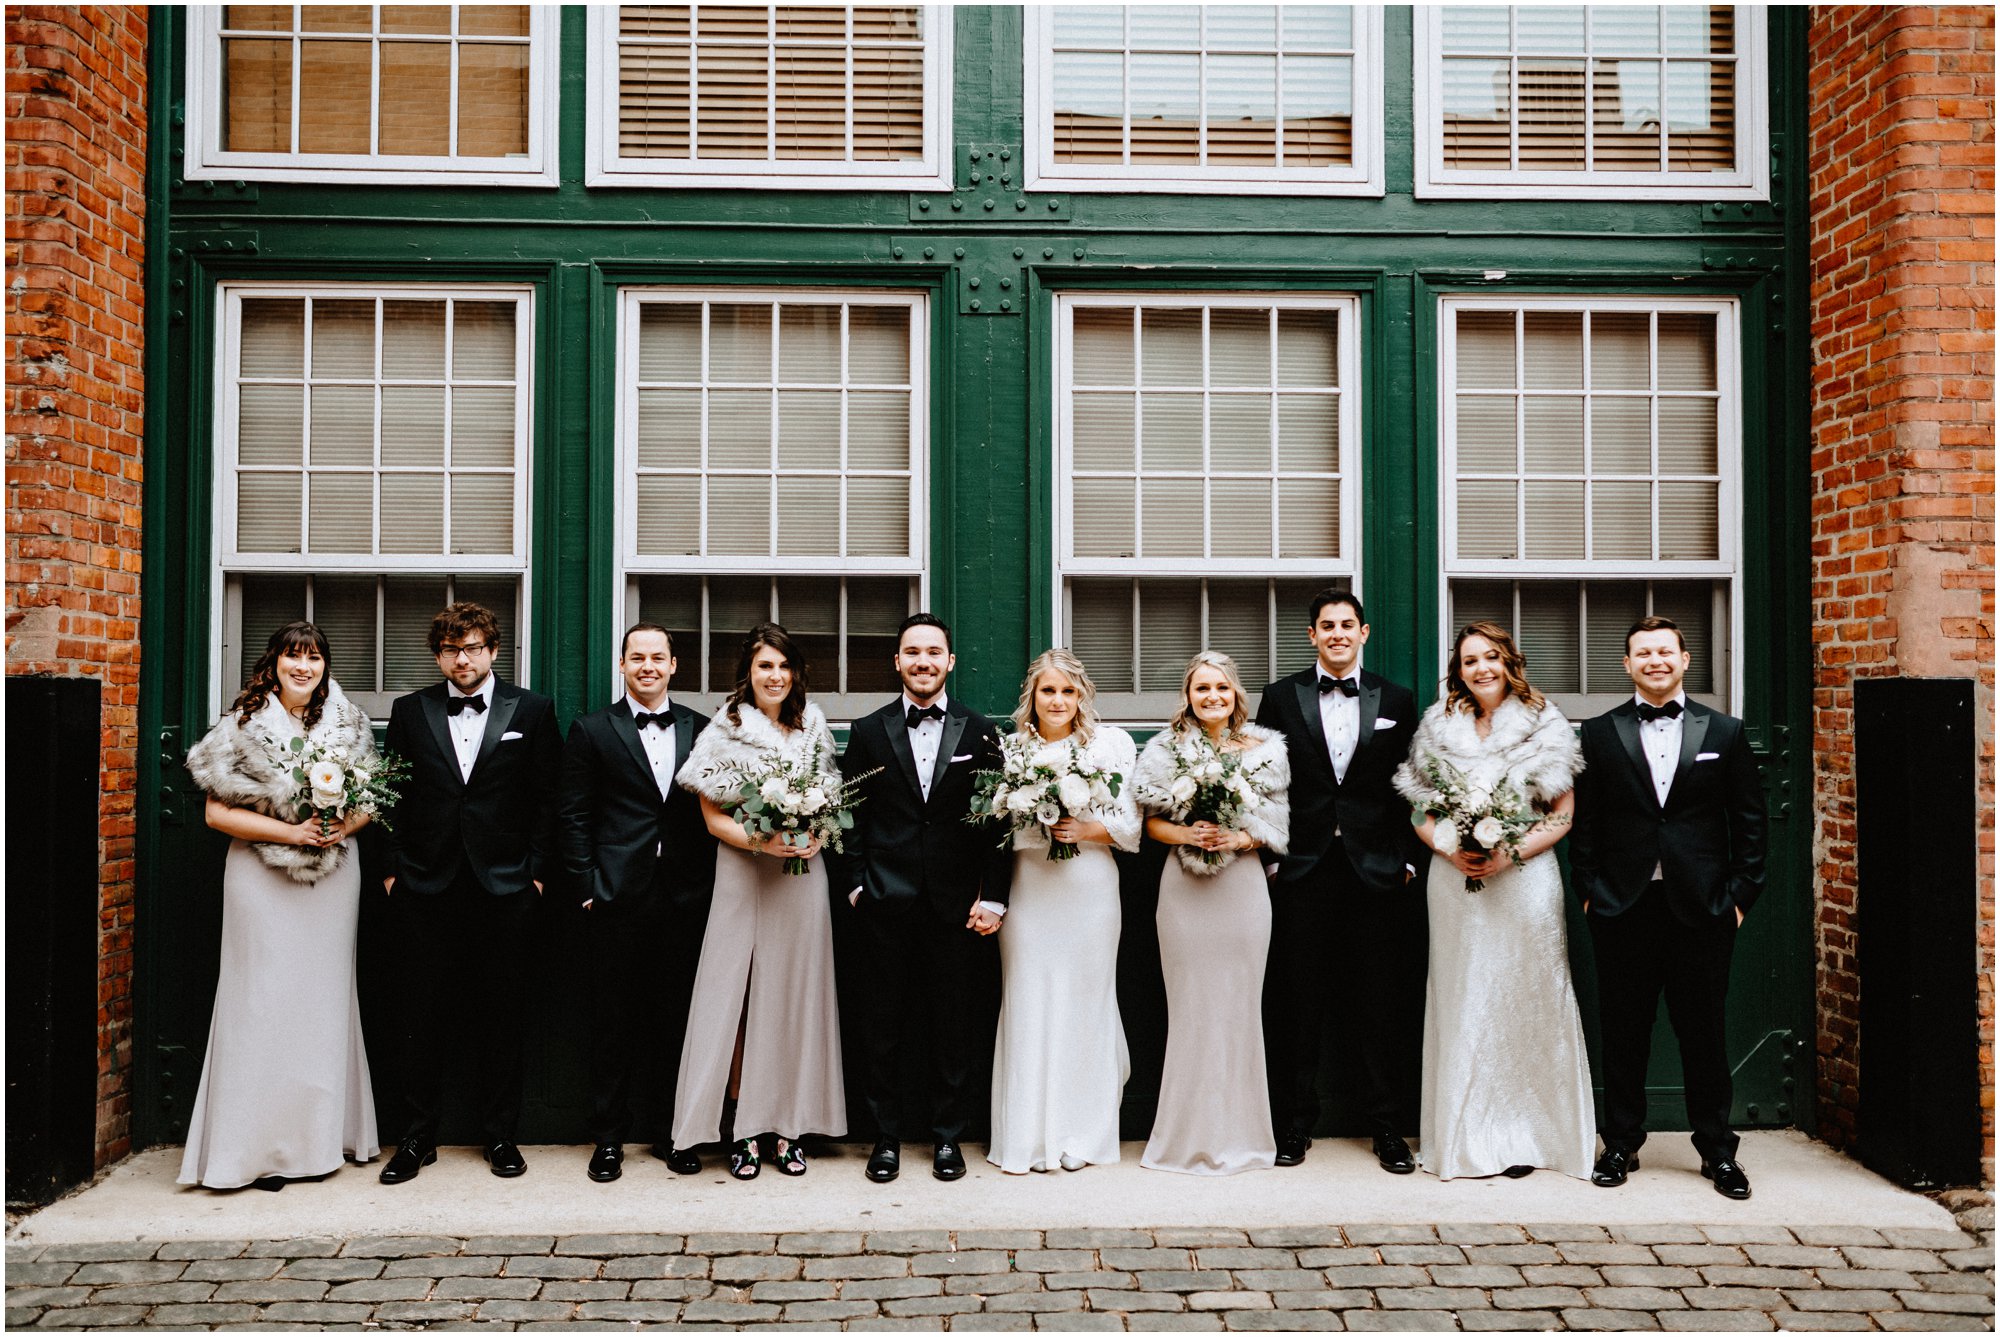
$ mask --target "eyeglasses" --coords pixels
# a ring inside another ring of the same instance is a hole
[[[490,643],[476,643],[463,645],[442,645],[437,652],[437,657],[441,660],[455,660],[461,657],[472,659],[483,653],[491,652],[492,647]]]

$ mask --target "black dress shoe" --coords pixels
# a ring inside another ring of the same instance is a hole
[[[1600,1187],[1612,1188],[1624,1185],[1630,1172],[1640,1168],[1636,1151],[1617,1149],[1607,1149],[1596,1163],[1591,1176],[1592,1183]]]
[[[415,1178],[423,1166],[434,1163],[436,1159],[435,1145],[414,1137],[403,1140],[380,1173],[379,1180],[385,1184],[398,1184]]]
[[[264,1176],[253,1180],[250,1186],[256,1189],[269,1192],[283,1191],[288,1181],[284,1176]]]
[[[1712,1162],[1704,1161],[1701,1167],[1701,1175],[1711,1180],[1716,1192],[1734,1200],[1744,1200],[1751,1196],[1750,1186],[1742,1167],[1733,1160],[1724,1159]]]
[[[1524,1164],[1516,1164],[1508,1167],[1502,1171],[1503,1176],[1512,1179],[1523,1179],[1534,1173],[1535,1167]]]
[[[525,1173],[527,1167],[524,1159],[516,1144],[510,1141],[495,1143],[486,1149],[484,1154],[493,1174],[498,1177],[508,1178],[517,1177]]]
[[[622,1176],[623,1147],[616,1143],[601,1143],[596,1145],[587,1167],[587,1175],[591,1180],[602,1183],[615,1181]],[[495,1173],[500,1173],[496,1165]]]
[[[702,1168],[699,1156],[694,1151],[674,1147],[671,1143],[653,1145],[650,1153],[665,1162],[671,1171],[680,1175],[695,1175],[701,1173]]]
[[[939,1142],[934,1149],[933,1177],[942,1181],[956,1181],[966,1174],[966,1163],[958,1144],[951,1142]]]
[[[1277,1166],[1295,1166],[1302,1163],[1313,1141],[1308,1135],[1297,1132],[1287,1132],[1279,1137],[1275,1161]]]
[[[1386,1171],[1396,1174],[1409,1174],[1415,1171],[1414,1157],[1405,1139],[1396,1134],[1377,1134],[1373,1139],[1373,1151],[1381,1167]]]
[[[899,1161],[900,1143],[894,1138],[880,1138],[876,1143],[866,1167],[866,1175],[872,1181],[879,1183],[888,1183],[898,1178],[900,1167]]]

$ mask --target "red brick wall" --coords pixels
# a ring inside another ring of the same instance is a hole
[[[1993,683],[1994,11],[1983,7],[1850,7],[1814,7],[1811,23],[1811,163],[1814,701],[1820,1129],[1836,1146],[1856,1144],[1858,1091],[1855,830],[1851,729],[1853,680],[1864,675],[1976,678],[1980,745],[1979,961],[1951,967],[1978,970],[1986,1182],[1993,1172]]]
[[[146,100],[147,13],[142,6],[10,6],[7,11],[6,128],[6,645],[8,673],[98,677],[104,682],[101,758],[97,1163],[101,1166],[129,1152],[131,1118],[134,817],[138,674]]]

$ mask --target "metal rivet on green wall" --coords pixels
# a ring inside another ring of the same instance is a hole
[[[1011,311],[1011,301],[1004,300],[1000,303],[1002,311]]]
[[[981,304],[979,300],[975,299],[970,302],[970,310],[977,311],[981,309]]]
[[[989,198],[983,202],[983,209],[986,211],[991,211],[995,209],[995,201]]]
[[[934,258],[935,252],[935,248],[930,247],[926,247],[923,252],[924,258],[929,259]]]
[[[978,185],[982,180],[982,175],[977,172],[970,173],[969,182],[973,185]]]
[[[1011,279],[1007,278],[1002,278],[1000,281],[1000,286],[1004,289],[1011,289]]]
[[[919,199],[918,206],[920,211],[928,211],[931,206],[931,202],[927,199]]]
[[[1054,254],[1054,249],[1051,247],[1045,247],[1043,253],[1044,259],[1052,259]]]
[[[1050,199],[1047,203],[1048,211],[1055,212],[1060,209],[1060,201],[1056,199]]]
[[[895,247],[892,251],[893,256],[899,259],[904,257],[904,249],[900,247]]]
[[[1085,253],[1083,248],[1076,248],[1073,252],[1073,258],[1080,260],[1083,258]]]
[[[1025,211],[1028,207],[1026,199],[1018,198],[1015,201],[1015,207],[1017,211]]]
[[[951,203],[951,208],[955,211],[961,211],[963,208],[963,201],[955,198]]]
[[[963,259],[966,253],[964,247],[957,247],[954,251],[954,257],[958,259]]]
[[[1003,186],[1011,186],[1011,175],[1003,174],[1000,179]]]
[[[968,286],[973,289],[978,289],[981,285],[982,280],[976,276],[969,279]]]
[[[1011,159],[1011,150],[1003,148],[1000,152],[1000,157],[1002,161],[1007,161]]]

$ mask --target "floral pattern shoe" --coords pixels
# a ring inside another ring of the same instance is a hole
[[[736,1143],[729,1153],[729,1172],[734,1178],[747,1181],[757,1177],[761,1168],[761,1154],[757,1138],[748,1138]]]
[[[777,1142],[776,1166],[782,1173],[794,1177],[805,1175],[808,1167],[802,1148],[797,1142],[782,1138]]]

